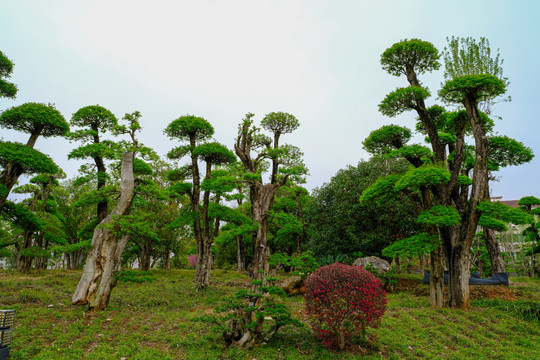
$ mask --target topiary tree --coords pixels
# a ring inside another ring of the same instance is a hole
[[[393,75],[406,75],[410,87],[398,89],[390,94],[380,103],[379,110],[384,114],[392,117],[413,109],[418,116],[417,131],[426,135],[432,149],[423,148],[418,145],[400,145],[390,140],[395,132],[375,131],[366,139],[367,149],[373,151],[369,141],[376,139],[375,143],[386,142],[386,155],[402,157],[408,160],[415,168],[394,183],[393,188],[411,198],[417,205],[419,214],[426,212],[422,221],[429,235],[435,235],[440,239],[441,247],[431,253],[433,266],[430,284],[435,302],[433,306],[442,306],[442,255],[444,251],[449,269],[449,303],[450,307],[465,308],[470,307],[469,292],[469,268],[470,250],[481,214],[478,205],[489,200],[490,148],[488,137],[494,126],[493,121],[478,108],[483,102],[495,99],[506,92],[506,81],[493,74],[465,74],[449,78],[438,93],[444,102],[464,107],[462,111],[449,112],[440,106],[426,107],[425,101],[431,94],[421,84],[416,75],[439,68],[439,53],[433,45],[424,41],[413,39],[399,42],[384,52],[381,58],[382,67]],[[511,162],[502,159],[493,151],[491,164],[502,166]],[[466,145],[467,134],[473,138],[474,145]],[[516,157],[516,164],[531,158],[526,156],[520,160]],[[382,191],[372,191],[373,195]]]
[[[123,152],[121,156],[120,195],[115,207],[99,224],[94,230],[91,244],[81,278],[72,297],[72,304],[88,304],[88,311],[95,312],[104,310],[108,305],[112,291],[118,281],[115,276],[121,269],[121,257],[130,235],[122,232],[122,219],[129,211],[135,195],[135,153],[140,151],[141,147],[136,138],[136,134],[140,131],[141,127],[139,122],[140,112],[135,112],[131,114],[126,114],[123,119],[129,122],[127,126],[114,127],[113,130],[118,133],[125,133],[129,135],[132,143],[124,143],[120,150]],[[92,122],[95,117],[84,115],[84,122],[88,121],[92,130],[81,130],[79,134],[95,139],[98,134],[95,129],[100,127]],[[89,114],[96,114],[98,124],[102,114],[106,115],[105,123],[115,123],[109,114],[101,109],[90,109]],[[99,158],[100,150],[100,143],[94,142],[96,152],[90,152],[90,156]],[[89,150],[94,147],[90,146],[84,150]],[[101,172],[98,167],[98,179]]]
[[[243,180],[249,184],[252,220],[258,224],[258,228],[253,234],[253,272],[256,280],[263,280],[263,274],[268,273],[268,259],[270,252],[268,245],[269,219],[269,213],[272,209],[276,192],[280,187],[286,184],[289,179],[300,181],[307,171],[301,159],[302,154],[297,147],[289,145],[280,145],[281,135],[291,132],[298,128],[299,122],[294,116],[281,112],[274,112],[266,115],[261,122],[262,127],[272,133],[274,140],[260,133],[260,129],[254,126],[253,115],[249,112],[239,126],[238,134],[234,148],[244,167]],[[262,175],[265,169],[266,161],[270,161],[270,181],[264,185]],[[258,150],[256,154],[251,153]]]
[[[0,176],[0,212],[12,188],[21,174],[48,173],[54,174],[58,172],[58,168],[51,159],[33,148],[36,142],[39,137],[64,136],[69,130],[69,126],[60,112],[51,105],[46,105],[38,103],[28,103],[5,110],[0,116],[0,127],[25,132],[30,135],[26,145],[13,142],[0,142],[0,164],[3,170]]]
[[[175,138],[181,141],[188,142],[188,145],[183,145],[173,149],[168,154],[168,158],[177,159],[189,155],[191,159],[191,165],[184,169],[191,174],[192,183],[177,183],[171,187],[171,191],[177,194],[190,194],[191,212],[183,214],[183,224],[191,222],[196,244],[196,273],[194,283],[197,289],[208,287],[212,258],[211,251],[213,240],[217,233],[216,227],[219,228],[219,222],[212,227],[211,220],[209,214],[211,193],[220,191],[212,185],[212,167],[232,163],[236,159],[233,153],[222,145],[214,142],[203,143],[213,135],[214,130],[210,123],[203,118],[190,115],[186,115],[179,118],[170,123],[164,132],[171,138]],[[206,165],[204,181],[208,185],[205,189],[201,208],[201,178],[198,160],[204,161]]]
[[[347,344],[355,343],[358,339],[363,344],[367,339],[367,331],[368,327],[377,328],[386,309],[386,293],[381,282],[377,277],[361,267],[347,265],[339,263],[324,266],[316,270],[306,281],[305,305],[307,314],[316,337],[322,340],[326,346],[343,350]]]
[[[110,160],[114,159],[116,155],[115,150],[116,145],[113,141],[101,139],[102,135],[107,132],[113,132],[118,125],[118,121],[114,114],[102,106],[96,105],[84,107],[78,110],[72,117],[70,122],[72,126],[81,128],[74,131],[69,134],[69,139],[81,142],[84,144],[69,152],[68,159],[91,159],[94,161],[96,172],[91,172],[90,176],[79,179],[78,184],[90,181],[94,178],[96,182],[96,192],[90,196],[97,200],[97,213],[98,223],[102,222],[108,214],[108,197],[104,187],[109,177],[106,171],[105,160]]]
[[[5,54],[0,50],[0,97],[15,98],[18,89],[16,85],[5,80],[10,78],[13,70],[13,64],[11,60],[5,56]]]

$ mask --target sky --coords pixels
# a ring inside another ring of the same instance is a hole
[[[162,132],[170,122],[185,114],[201,116],[214,126],[216,140],[232,149],[238,125],[246,113],[254,113],[257,123],[269,112],[283,111],[294,115],[302,125],[294,133],[283,135],[282,142],[298,146],[304,153],[304,159],[310,173],[305,186],[310,190],[330,181],[337,171],[369,158],[361,143],[371,132],[386,124],[395,124],[414,128],[415,115],[410,112],[389,119],[378,112],[378,105],[390,91],[408,85],[405,79],[388,75],[380,66],[380,55],[394,43],[404,39],[418,38],[430,42],[442,51],[448,36],[486,37],[504,60],[503,69],[510,82],[508,93],[513,101],[495,105],[494,113],[503,119],[496,121],[496,131],[522,142],[540,156],[537,102],[539,78],[540,49],[538,45],[540,1],[457,0],[452,2],[433,0],[381,1],[339,0],[201,0],[197,1],[77,0],[0,0],[0,49],[15,65],[11,80],[20,88],[15,100],[0,98],[0,111],[28,102],[53,103],[68,121],[77,110],[85,106],[98,104],[110,110],[120,119],[124,114],[140,110],[143,129],[140,140],[163,156],[178,143],[167,138]],[[504,169],[495,174],[499,180],[491,185],[491,194],[509,201],[529,195],[540,196],[537,180],[540,174],[540,161],[538,157],[528,164]],[[78,145],[59,138],[39,138],[36,148],[52,157],[71,178],[82,162],[67,159],[67,154]],[[420,77],[434,95],[427,101],[428,105],[439,103],[435,95],[443,79],[443,69]],[[1,128],[0,139],[25,142],[27,136]]]

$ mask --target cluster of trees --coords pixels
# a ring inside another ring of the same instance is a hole
[[[281,112],[268,113],[256,127],[253,114],[248,113],[238,126],[238,135],[230,149],[212,139],[214,128],[206,119],[188,114],[177,118],[164,129],[164,134],[179,143],[164,159],[138,141],[141,113],[127,113],[120,122],[112,112],[98,105],[82,107],[68,121],[51,105],[28,103],[5,110],[0,114],[0,126],[30,134],[26,144],[0,140],[0,216],[0,256],[8,255],[7,249],[15,249],[18,270],[44,269],[55,255],[62,254],[69,269],[85,268],[72,300],[74,304],[88,304],[91,311],[106,308],[120,268],[136,259],[144,271],[160,263],[164,269],[183,262],[191,247],[196,255],[194,287],[202,290],[210,285],[210,270],[216,265],[234,264],[242,272],[250,265],[256,285],[263,282],[269,270],[269,253],[299,254],[309,249],[319,256],[345,254],[382,256],[396,260],[429,254],[431,306],[442,306],[443,268],[450,270],[449,306],[461,308],[469,307],[468,282],[472,243],[481,226],[493,273],[506,271],[494,232],[503,230],[505,222],[530,224],[526,234],[536,245],[529,255],[539,252],[538,227],[533,217],[536,198],[527,198],[521,203],[528,211],[514,210],[490,203],[489,186],[493,170],[530,161],[534,154],[520,142],[494,133],[494,123],[490,118],[494,105],[506,91],[508,81],[503,75],[498,53],[494,59],[486,39],[452,38],[442,55],[431,43],[415,39],[398,42],[381,55],[382,68],[392,75],[405,76],[409,86],[393,90],[379,105],[380,111],[391,118],[410,110],[417,116],[416,132],[424,136],[428,146],[410,143],[412,130],[396,125],[387,125],[371,133],[362,144],[374,157],[340,171],[328,182],[310,194],[301,186],[307,173],[299,147],[282,143],[282,136],[297,130],[299,122],[293,115]],[[38,137],[63,136],[80,145],[69,153],[68,158],[89,161],[80,167],[78,177],[68,180],[53,160],[33,148]],[[445,81],[438,94],[443,105],[425,105],[430,93],[417,76],[440,69],[441,54],[445,63]],[[0,51],[0,97],[15,98],[17,87],[7,81],[14,66]],[[8,200],[9,193],[28,194],[28,198],[18,204]],[[20,175],[34,175],[28,184],[16,187]]]

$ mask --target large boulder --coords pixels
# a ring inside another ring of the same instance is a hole
[[[305,289],[304,280],[299,276],[291,276],[279,284],[279,287],[285,291],[288,295],[292,295],[300,293],[301,294],[305,293]]]
[[[372,266],[376,269],[379,274],[383,274],[391,270],[391,266],[389,262],[383,259],[379,258],[375,256],[371,256],[369,257],[359,258],[354,261],[352,265],[355,266],[361,266],[365,268],[368,264]]]

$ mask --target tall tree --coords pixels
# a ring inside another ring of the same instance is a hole
[[[98,223],[102,222],[108,214],[108,199],[107,194],[103,194],[108,177],[106,170],[105,160],[109,160],[114,159],[116,145],[113,141],[101,139],[102,135],[108,131],[112,132],[118,124],[117,119],[113,113],[101,106],[97,105],[83,107],[73,114],[71,121],[72,126],[80,127],[81,129],[74,131],[69,134],[69,138],[84,143],[81,146],[71,151],[68,156],[69,159],[91,159],[95,162],[96,173],[94,174],[96,181],[96,191],[92,196],[97,199],[97,213]]]
[[[72,304],[88,304],[89,311],[94,312],[104,310],[109,302],[112,290],[116,285],[116,279],[115,274],[121,270],[121,257],[130,235],[121,233],[119,220],[128,213],[135,195],[135,180],[134,169],[135,153],[141,149],[137,140],[136,135],[141,128],[139,121],[140,113],[126,114],[123,119],[128,122],[128,126],[118,126],[114,128],[116,134],[127,133],[131,139],[130,143],[124,143],[121,157],[120,196],[115,207],[99,224],[94,231],[91,244],[81,278],[72,298]],[[97,132],[93,128],[90,134],[95,137]],[[91,145],[99,145],[98,142]]]
[[[263,274],[268,272],[268,259],[270,252],[268,245],[268,238],[270,210],[272,210],[275,194],[278,189],[287,183],[290,178],[300,178],[308,172],[301,160],[302,154],[298,148],[290,145],[280,145],[281,135],[290,133],[299,127],[299,121],[292,115],[281,112],[273,112],[266,115],[261,122],[261,126],[272,133],[273,139],[260,133],[260,129],[254,126],[253,118],[254,114],[248,113],[240,125],[235,145],[235,151],[244,166],[245,172],[244,179],[249,183],[252,220],[260,226],[253,235],[253,269],[255,280],[263,280]],[[270,161],[270,180],[267,184],[263,183],[262,173],[265,169],[266,161]],[[252,151],[260,151],[253,155]]]
[[[226,164],[235,161],[235,156],[230,150],[217,143],[203,143],[213,135],[214,130],[210,123],[201,117],[186,115],[172,121],[164,131],[171,138],[175,138],[189,143],[174,149],[168,154],[169,158],[181,158],[189,154],[192,163],[188,167],[191,173],[192,183],[179,183],[174,185],[172,190],[181,193],[189,193],[191,201],[191,211],[187,217],[191,219],[196,245],[197,264],[194,284],[197,289],[206,288],[209,284],[212,257],[211,249],[215,233],[212,229],[211,220],[209,216],[210,199],[211,189],[206,189],[204,193],[201,206],[201,175],[199,169],[198,161],[202,159],[206,164],[204,179],[206,182],[212,177],[212,166]]]
[[[393,142],[390,132],[373,132],[366,141],[380,138],[377,142],[386,144],[392,155],[406,158],[415,168],[394,183],[394,188],[404,192],[417,199],[422,211],[418,220],[428,228],[430,234],[437,234],[449,267],[449,306],[457,308],[466,308],[470,307],[469,292],[469,271],[470,249],[481,214],[478,205],[488,199],[489,149],[488,135],[493,127],[493,121],[484,113],[479,110],[479,104],[487,99],[494,99],[506,91],[506,82],[491,74],[463,75],[447,81],[439,92],[439,96],[445,101],[463,106],[464,111],[448,112],[440,106],[426,107],[425,101],[431,94],[422,85],[417,75],[438,69],[440,56],[436,48],[428,42],[414,39],[401,41],[385,51],[381,57],[382,68],[396,76],[405,75],[410,86],[397,89],[386,97],[379,106],[381,113],[392,117],[409,110],[415,111],[418,116],[417,129],[426,134],[432,150],[416,145],[406,145],[406,141]],[[469,133],[474,140],[474,145],[466,145],[466,137]]]
[[[12,188],[21,174],[46,173],[57,174],[58,168],[50,158],[33,148],[36,142],[39,137],[64,136],[69,130],[69,126],[62,115],[51,105],[47,105],[36,103],[28,103],[11,108],[3,112],[0,116],[0,127],[21,131],[30,135],[26,145],[13,142],[0,142],[0,165],[4,169],[0,175],[0,213]]]

